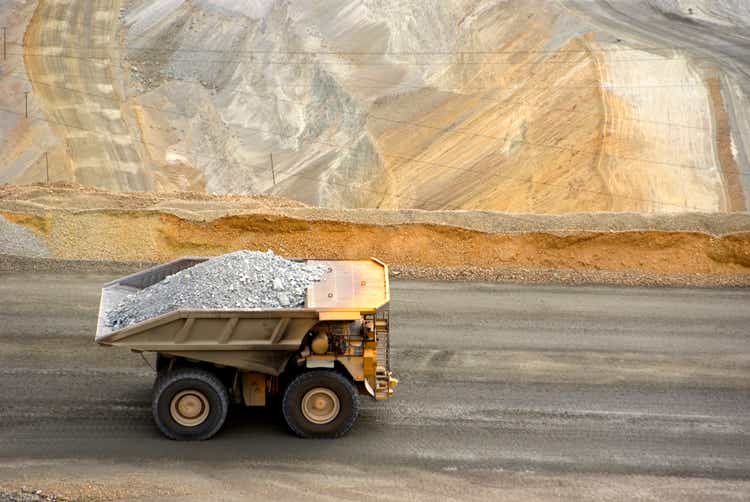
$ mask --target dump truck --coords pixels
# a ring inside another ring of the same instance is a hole
[[[325,271],[320,281],[312,284],[306,289],[304,305],[298,308],[248,309],[201,309],[175,310],[119,329],[108,326],[106,314],[128,296],[209,259],[200,257],[186,257],[109,282],[102,289],[95,342],[103,346],[125,347],[135,352],[155,354],[155,382],[153,387],[152,412],[157,426],[166,437],[176,440],[205,440],[216,434],[223,425],[231,404],[258,406],[277,403],[290,430],[302,438],[335,438],[347,433],[358,417],[360,394],[379,400],[389,399],[398,382],[390,370],[389,303],[388,267],[378,260],[295,260],[323,266]]]

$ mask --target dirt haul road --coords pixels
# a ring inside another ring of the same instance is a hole
[[[105,186],[115,190],[153,190],[143,152],[143,145],[128,122],[133,118],[123,97],[123,87],[119,77],[120,69],[119,53],[111,47],[117,44],[119,27],[118,14],[122,2],[117,0],[71,1],[41,0],[27,29],[24,39],[26,69],[36,96],[50,125],[62,142],[60,150],[52,153],[53,174],[58,179],[65,176],[58,171],[62,163],[66,172],[85,184]]]
[[[0,402],[0,493],[26,488],[91,500],[144,498],[150,500],[282,500],[303,497],[308,500],[633,500],[746,500],[750,489],[750,337],[750,290],[682,290],[538,287],[394,281],[392,302],[394,364],[401,381],[396,398],[386,403],[366,402],[360,421],[346,438],[334,441],[302,441],[288,434],[273,412],[233,410],[227,427],[213,440],[195,445],[164,440],[152,424],[150,413],[151,371],[135,353],[95,346],[92,339],[100,284],[111,277],[98,275],[12,273],[0,275]]]

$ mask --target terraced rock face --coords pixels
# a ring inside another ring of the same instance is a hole
[[[27,47],[25,54],[25,65],[34,94],[43,112],[37,119],[46,121],[61,140],[62,151],[55,152],[58,175],[68,174],[84,184],[125,191],[154,189],[154,181],[143,153],[139,132],[128,119],[129,110],[122,95],[123,90],[118,78],[117,48],[118,12],[122,2],[115,0],[89,0],[85,2],[73,2],[50,0],[40,2],[26,32],[24,43]]]
[[[687,3],[680,0],[642,1],[634,12],[630,1],[561,3],[545,0],[492,2],[466,1],[343,1],[303,2],[212,0],[134,0],[121,7],[113,0],[91,2],[41,0],[26,36],[26,60],[30,75],[56,72],[54,79],[97,94],[90,102],[72,91],[35,83],[33,100],[49,121],[73,120],[80,128],[51,125],[63,146],[64,169],[54,171],[61,178],[118,190],[202,190],[221,193],[270,193],[321,206],[441,209],[485,209],[516,212],[554,213],[600,211],[671,212],[688,210],[729,211],[745,210],[745,194],[750,188],[750,77],[738,38],[750,26],[750,14],[741,0]],[[59,10],[82,31],[88,22],[98,27],[79,43],[57,32],[53,14]],[[39,177],[39,153],[25,177],[0,169],[0,181]],[[56,46],[40,52],[31,48],[48,40]],[[648,23],[665,27],[656,38]]]

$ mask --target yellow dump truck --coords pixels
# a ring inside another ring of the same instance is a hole
[[[152,410],[155,422],[164,435],[174,440],[205,440],[216,434],[224,423],[231,403],[263,407],[270,401],[280,401],[283,415],[291,431],[304,438],[333,438],[345,434],[358,418],[360,393],[382,401],[391,396],[397,383],[390,370],[389,317],[389,287],[387,266],[376,259],[351,261],[329,260],[308,260],[325,268],[324,277],[307,288],[305,302],[302,308],[215,310],[176,310],[117,330],[107,326],[106,315],[125,297],[202,262],[208,258],[183,258],[107,283],[102,290],[95,341],[100,345],[125,347],[137,352],[156,353],[156,376],[153,392]]]

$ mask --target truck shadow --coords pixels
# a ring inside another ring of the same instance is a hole
[[[281,435],[290,435],[288,429],[284,422],[283,416],[280,407],[277,403],[270,403],[265,407],[247,407],[240,405],[235,405],[231,407],[226,421],[222,429],[218,434],[222,436],[228,436],[238,434],[247,434],[254,431],[272,435],[276,434]]]

